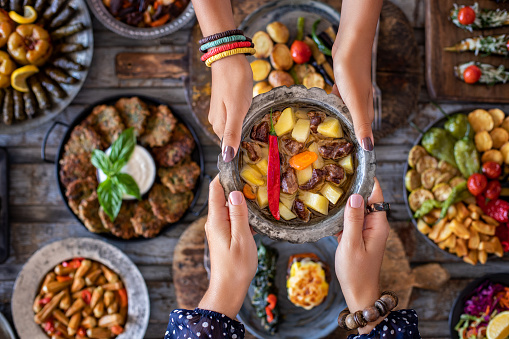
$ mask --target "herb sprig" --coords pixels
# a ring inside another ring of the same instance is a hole
[[[91,159],[92,164],[98,169],[104,172],[108,178],[100,184],[97,190],[98,199],[101,206],[112,222],[116,219],[121,208],[123,195],[126,194],[133,196],[141,201],[140,189],[134,179],[128,174],[119,172],[127,164],[136,146],[136,137],[133,128],[129,128],[123,132],[111,146],[111,151],[109,155],[102,151],[97,149],[93,151]]]

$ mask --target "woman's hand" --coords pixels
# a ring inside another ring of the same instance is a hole
[[[372,47],[377,24],[382,6],[382,0],[343,0],[339,30],[332,50],[334,75],[336,82],[333,92],[340,95],[351,113],[357,138],[362,147],[369,151],[373,151],[373,135],[371,126],[374,116],[372,83],[371,78],[371,69]]]
[[[231,318],[235,318],[241,307],[250,284],[256,272],[258,263],[257,248],[248,221],[248,212],[246,202],[242,193],[237,191],[230,193],[227,207],[223,189],[217,177],[210,183],[209,202],[209,213],[205,228],[210,250],[211,276],[209,287],[205,295],[199,304],[199,308],[210,310],[224,314]]]
[[[212,89],[209,116],[209,121],[212,125],[214,131],[222,141],[222,157],[225,162],[230,162],[234,157],[240,144],[242,127],[244,119],[251,104],[253,92],[253,77],[251,67],[245,55],[233,55],[217,61],[212,64]]]
[[[390,228],[385,212],[374,212],[366,216],[364,215],[366,210],[362,196],[355,194],[349,197],[345,212],[344,228],[338,237],[339,244],[336,252],[335,269],[339,281],[349,309],[352,314],[369,306],[373,306],[375,301],[380,297],[379,285],[380,273],[384,252]],[[368,200],[368,204],[383,202],[383,195],[379,184],[375,177],[374,189]],[[368,333],[384,318],[380,318],[377,322],[371,323],[364,327],[359,329],[359,334]]]

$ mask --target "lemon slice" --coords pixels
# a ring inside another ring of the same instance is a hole
[[[14,89],[20,92],[28,92],[29,90],[26,79],[40,71],[37,67],[33,65],[28,65],[17,69],[11,74],[11,84]]]
[[[37,19],[37,13],[35,9],[31,6],[24,6],[24,15],[22,16],[16,12],[14,11],[10,11],[9,13],[9,17],[15,22],[19,24],[29,24],[35,22]]]
[[[488,339],[506,339],[509,335],[509,311],[504,311],[494,317],[489,323],[487,329],[487,335]]]

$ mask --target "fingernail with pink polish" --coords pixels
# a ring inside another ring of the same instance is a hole
[[[359,194],[355,194],[351,196],[349,200],[350,206],[353,208],[359,208],[362,206],[363,200],[362,196],[358,195]]]
[[[240,205],[244,202],[243,201],[244,198],[242,193],[238,191],[232,191],[229,196],[229,200],[232,205]]]

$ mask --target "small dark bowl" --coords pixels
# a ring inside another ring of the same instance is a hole
[[[509,272],[506,273],[489,274],[475,280],[468,284],[459,295],[454,302],[451,310],[449,316],[449,321],[450,334],[452,339],[460,339],[457,333],[454,329],[460,319],[461,314],[463,314],[464,305],[466,301],[471,295],[474,290],[484,282],[487,280],[507,286],[509,286]]]
[[[111,14],[104,4],[102,0],[87,0],[87,3],[97,19],[110,30],[122,36],[133,39],[141,40],[156,39],[173,33],[179,30],[195,18],[195,13],[191,1],[179,16],[168,23],[159,27],[146,28],[142,28],[129,25],[118,20]]]

